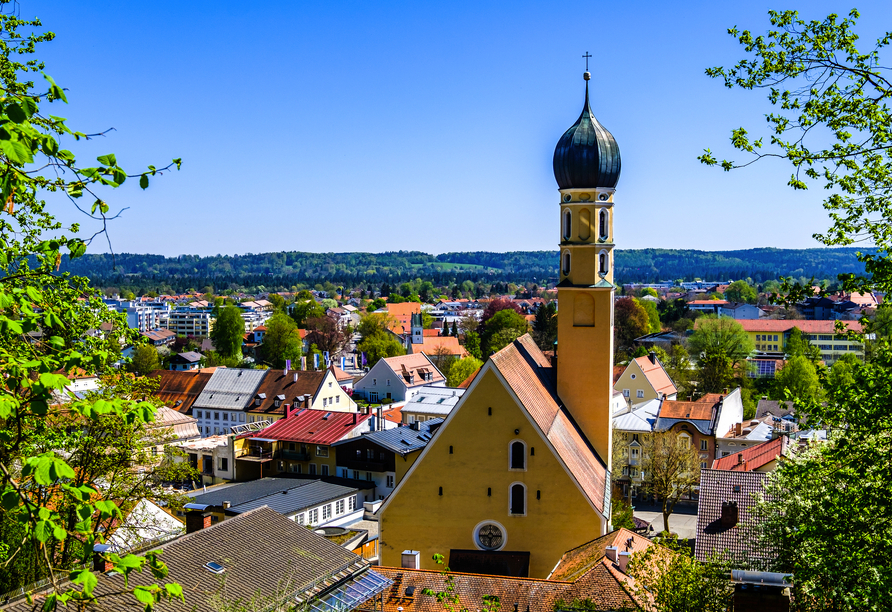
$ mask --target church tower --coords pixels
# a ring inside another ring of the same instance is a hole
[[[613,257],[614,194],[621,167],[619,147],[610,132],[599,123],[592,112],[589,101],[590,72],[584,73],[586,91],[584,106],[578,121],[566,131],[559,141],[554,152],[553,167],[560,194],[560,278],[558,285],[558,344],[557,393],[602,460],[611,468],[612,429],[611,418],[613,355],[613,314],[614,310]]]

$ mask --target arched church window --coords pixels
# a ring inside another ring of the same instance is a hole
[[[599,273],[602,275],[606,275],[609,270],[609,254],[607,250],[602,250],[599,255]]]
[[[564,240],[569,240],[572,235],[571,231],[572,219],[571,211],[569,209],[565,209],[563,216],[563,222],[562,224],[563,232],[562,232]]]
[[[608,214],[609,214],[607,209],[601,209],[599,216],[599,235],[600,239],[604,240],[608,240],[608,235],[609,221]]]
[[[520,483],[511,484],[510,495],[510,515],[525,515],[526,490],[524,485]]]
[[[521,441],[518,440],[511,443],[510,448],[510,469],[517,470],[523,470],[526,468],[525,459],[526,459],[525,444]]]
[[[564,252],[562,260],[562,271],[564,275],[568,275],[570,271],[570,252]]]

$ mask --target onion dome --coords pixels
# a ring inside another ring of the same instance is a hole
[[[577,122],[565,132],[558,142],[554,153],[553,162],[554,175],[560,189],[577,188],[615,188],[620,176],[621,164],[620,152],[617,142],[607,129],[602,126],[595,117],[590,107],[588,85],[590,73],[584,72],[586,87],[584,108]]]

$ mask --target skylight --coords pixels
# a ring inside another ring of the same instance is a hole
[[[209,562],[204,565],[204,567],[215,574],[221,574],[225,572],[225,567],[215,562]]]

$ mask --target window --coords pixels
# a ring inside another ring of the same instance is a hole
[[[562,260],[562,272],[564,275],[568,275],[570,271],[570,252],[564,252]]]
[[[572,215],[570,209],[565,209],[563,217],[563,236],[565,240],[569,240],[572,235],[571,231],[572,227]]]
[[[505,539],[503,529],[500,525],[492,523],[484,523],[475,529],[474,539],[478,547],[484,550],[498,550],[503,547]]]
[[[395,477],[392,475],[387,475],[386,480],[386,486],[389,488],[393,488],[394,486]]]
[[[372,384],[375,385],[377,385],[377,379],[375,378],[373,378]]]
[[[310,525],[314,525],[318,523],[318,509],[314,509],[309,511],[309,518],[308,522]]]
[[[635,433],[633,434],[632,435],[632,441],[637,442],[639,442],[639,434]]]
[[[319,457],[328,457],[329,455],[329,450],[327,446],[321,446],[317,445],[316,448],[316,456]]]
[[[325,520],[330,519],[332,515],[332,508],[331,504],[327,504],[322,507],[322,519]]]
[[[348,470],[345,468],[341,468],[341,477],[346,478],[348,478]]]
[[[602,250],[599,255],[599,273],[603,275],[607,274],[609,270],[609,255],[606,250]]]
[[[329,465],[325,464],[321,464],[321,475],[324,476],[328,476],[329,474]]]
[[[703,461],[702,460],[700,464],[701,468],[702,469],[707,469],[707,462]]]
[[[625,398],[629,398],[630,396],[630,390],[628,389],[623,389],[623,395]]]
[[[328,398],[323,398],[323,407],[326,407],[328,404]]]
[[[335,399],[335,403],[339,403],[340,397],[341,396],[336,396]]]
[[[351,511],[355,509],[356,505],[356,497],[352,495],[349,499],[348,507]]]
[[[244,413],[240,413],[239,416],[239,422],[245,422],[245,417]]]
[[[708,450],[709,442],[709,441],[705,439],[701,439],[700,444],[700,450],[704,451]]]
[[[309,466],[309,474],[312,475],[316,475],[317,473],[317,465],[314,463],[310,463]]]
[[[691,437],[686,434],[681,434],[678,438],[678,442],[682,447],[686,448],[690,447],[691,441]]]
[[[629,473],[629,466],[623,466],[622,470],[622,474],[624,475],[628,475]]]
[[[510,448],[510,469],[515,470],[525,470],[526,468],[525,460],[526,456],[525,445],[522,441],[512,441]]]
[[[630,447],[630,456],[632,459],[636,459],[639,457],[640,453],[640,449],[636,447],[632,447],[631,449]]]
[[[510,505],[509,514],[514,515],[525,515],[525,507],[526,495],[525,486],[520,483],[516,483],[510,486]]]
[[[304,513],[300,513],[296,515],[295,519],[298,524],[303,525],[305,524],[305,517]]]
[[[340,500],[336,502],[336,503],[335,509],[336,515],[340,515],[344,513],[345,511],[345,500]]]
[[[218,412],[214,412],[214,420],[219,420],[219,414]]]
[[[219,470],[222,471],[228,471],[228,458],[224,457],[220,457],[222,458],[219,458]]]
[[[638,399],[639,398],[643,398],[644,396],[644,391],[639,389],[636,393]]]
[[[372,460],[374,459],[374,450],[372,449],[366,449],[367,459]]]
[[[366,479],[367,481],[371,481],[373,480],[371,472],[366,472]]]
[[[603,240],[607,240],[608,236],[608,213],[607,209],[601,209],[599,213],[599,237]]]
[[[629,470],[629,475],[632,477],[637,477],[638,475],[638,468],[636,467],[630,467]]]
[[[229,414],[227,413],[223,413],[223,417],[222,420],[224,421],[228,421],[229,419]]]
[[[353,478],[354,480],[358,480],[359,478],[359,473],[357,470],[353,470]]]
[[[388,386],[388,388],[391,384],[391,380],[388,378],[386,381],[386,386]]]
[[[202,413],[199,409],[197,412],[196,410],[196,417],[197,419],[201,419],[202,417]]]
[[[328,385],[329,388],[331,388],[333,384],[332,382],[329,382]]]

